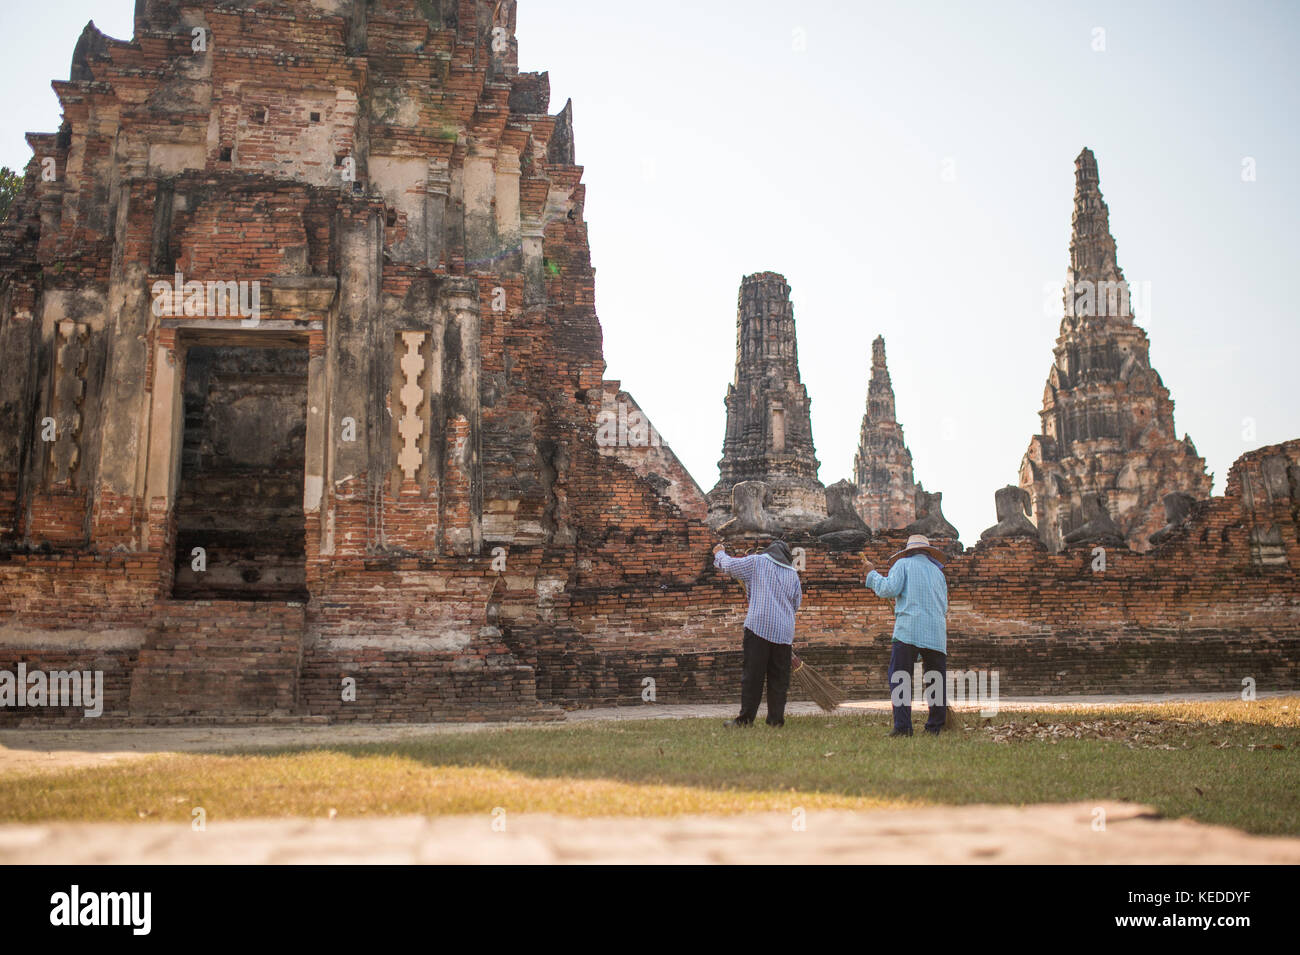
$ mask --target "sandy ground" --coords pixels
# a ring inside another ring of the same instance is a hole
[[[185,824],[49,824],[0,826],[0,864],[188,864],[415,863],[471,864],[672,863],[754,864],[917,863],[1300,864],[1300,840],[1250,837],[1228,828],[1152,818],[1143,806],[1104,802],[1008,807],[981,806],[860,812],[830,811],[755,814],[658,818],[584,818],[523,814],[504,817],[505,831],[496,831],[503,817],[477,816],[315,820],[302,819],[214,822],[198,833]],[[1105,810],[1105,830],[1093,829],[1097,809]]]

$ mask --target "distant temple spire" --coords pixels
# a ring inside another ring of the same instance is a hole
[[[718,483],[708,495],[710,522],[716,526],[731,516],[731,489],[737,482],[762,480],[771,486],[770,510],[786,530],[806,529],[826,517],[825,490],[817,476],[819,466],[812,440],[809,397],[799,375],[795,322],[789,287],[784,277],[771,271],[744,276],[738,296],[735,378],[726,395],[727,422]]]
[[[1108,209],[1100,191],[1097,162],[1091,150],[1085,147],[1076,160],[1076,185],[1063,316],[1040,412],[1042,433],[1034,436],[1022,461],[1019,485],[1031,495],[1033,515],[1043,541],[1054,551],[1062,548],[1071,532],[1096,522],[1089,514],[1099,498],[1133,550],[1146,550],[1149,536],[1165,525],[1162,498],[1177,490],[1201,499],[1210,495],[1211,478],[1189,437],[1178,440],[1174,427],[1173,402],[1158,373],[1150,366],[1148,335],[1134,321],[1130,288],[1117,262],[1115,241],[1110,231]]]
[[[892,422],[896,421],[895,399],[891,380],[886,361],[884,336],[877,336],[872,345],[872,367],[868,393],[868,415],[873,420],[882,422],[887,421]]]
[[[1117,263],[1115,241],[1110,231],[1108,209],[1100,190],[1097,162],[1091,150],[1085,147],[1076,159],[1076,187],[1069,252],[1070,256],[1069,285],[1073,286],[1085,281],[1125,283],[1123,274]],[[1067,288],[1067,313],[1071,310],[1069,306],[1069,288]],[[1131,312],[1124,315],[1131,320]]]
[[[861,424],[858,450],[854,460],[854,482],[858,490],[856,502],[858,511],[869,526],[879,529],[904,528],[916,517],[916,489],[911,452],[905,444],[902,427],[897,423],[895,398],[887,365],[884,338],[879,335],[872,344],[872,362],[866,409]]]

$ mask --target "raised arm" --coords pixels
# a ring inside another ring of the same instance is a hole
[[[907,564],[905,560],[897,562],[891,570],[888,576],[883,576],[876,571],[873,564],[864,558],[864,566],[867,570],[865,583],[877,596],[887,599],[897,598],[902,592],[906,581],[906,568]]]
[[[726,554],[724,545],[719,544],[714,547],[714,566],[727,573],[734,578],[743,581],[747,584],[751,582],[754,572],[754,567],[757,557],[753,555],[739,558],[733,557]]]

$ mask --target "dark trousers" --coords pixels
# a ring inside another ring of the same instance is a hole
[[[932,680],[932,674],[938,673],[937,681],[930,692],[934,692],[936,702],[930,702],[926,731],[937,733],[942,729],[946,718],[946,654],[932,649],[921,648],[893,640],[889,671],[889,686],[892,704],[894,729],[908,733],[912,732],[911,711],[913,667],[918,658],[923,662],[923,681]],[[901,694],[894,674],[906,673],[907,681]],[[920,689],[923,695],[927,692],[927,683],[923,682]]]
[[[766,721],[769,725],[779,726],[784,724],[784,714],[791,674],[792,645],[775,644],[755,634],[747,628],[744,632],[741,698],[741,710],[736,722],[747,724],[754,722],[763,693],[764,683],[766,679],[768,710]]]

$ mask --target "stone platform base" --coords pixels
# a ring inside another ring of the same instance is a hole
[[[804,830],[792,831],[790,813],[745,814],[727,817],[691,815],[663,818],[576,818],[537,814],[511,814],[506,832],[492,830],[493,816],[243,820],[214,823],[197,835],[187,823],[65,823],[0,826],[0,864],[458,864],[917,864],[1300,864],[1300,839],[1253,837],[1225,827],[1162,818],[1144,805],[1099,801],[1022,807],[970,806],[901,810],[808,812]],[[1106,830],[1093,830],[1096,809],[1105,809]]]

